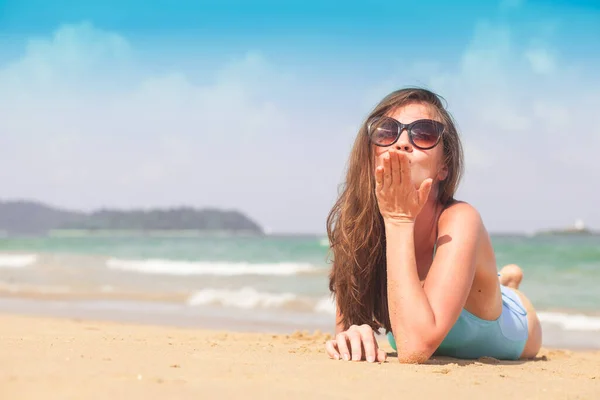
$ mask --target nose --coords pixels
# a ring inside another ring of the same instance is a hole
[[[394,146],[397,150],[408,152],[412,152],[413,151],[413,147],[411,143],[410,144],[409,135],[407,129],[403,129],[400,134],[400,136]]]

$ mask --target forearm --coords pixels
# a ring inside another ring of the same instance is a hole
[[[388,304],[391,325],[397,340],[399,355],[402,347],[411,349],[423,347],[435,329],[435,317],[426,294],[420,282],[417,269],[414,240],[414,223],[406,222],[386,222],[385,227],[387,247],[386,251]]]

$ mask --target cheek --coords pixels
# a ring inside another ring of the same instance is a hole
[[[438,175],[439,167],[439,157],[435,154],[423,154],[422,157],[416,157],[413,159],[411,171],[411,176],[414,184],[418,187],[424,180],[429,178],[436,179]]]
[[[421,165],[415,165],[411,170],[411,175],[413,183],[418,187],[425,179],[432,178],[432,171],[428,167]]]
[[[443,165],[443,150],[441,146],[438,146],[432,150],[428,155],[427,160],[427,168],[431,170],[432,177],[438,174],[438,172],[442,169]]]

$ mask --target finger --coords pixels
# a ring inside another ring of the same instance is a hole
[[[391,184],[395,185],[399,185],[401,182],[401,170],[400,166],[399,153],[395,151],[390,151],[391,174],[391,180],[392,180]]]
[[[411,170],[410,163],[408,158],[404,153],[400,153],[399,156],[400,160],[399,161],[401,172],[401,181],[408,183],[410,183],[412,179],[411,174]]]
[[[338,347],[338,351],[339,353],[345,361],[349,361],[350,359],[350,352],[348,348],[347,339],[347,334],[345,333],[339,333],[336,337],[336,342]]]
[[[361,331],[361,335],[366,358],[367,362],[374,362],[376,358],[377,346],[373,331],[368,326],[368,329],[364,329]]]
[[[375,171],[376,187],[379,189],[381,189],[383,185],[384,174],[384,170],[382,166],[378,166]]]
[[[387,353],[383,350],[379,348],[377,350],[377,361],[382,363],[386,361],[387,357]]]
[[[340,355],[337,349],[337,342],[334,340],[328,340],[326,343],[326,350],[330,358],[332,358],[336,360],[340,360]]]
[[[384,156],[383,160],[384,176],[383,184],[383,188],[389,188],[391,185],[391,180],[392,178],[391,173],[390,156],[387,152]]]
[[[362,351],[361,336],[359,332],[355,331],[348,334],[348,339],[349,337],[351,347],[352,359],[354,361],[360,361],[362,358]]]
[[[427,200],[432,187],[433,180],[430,177],[422,182],[418,191],[418,193],[420,204],[424,204]]]

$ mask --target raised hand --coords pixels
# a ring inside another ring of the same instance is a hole
[[[380,155],[382,164],[377,167],[375,172],[376,182],[376,195],[378,202],[380,212],[384,220],[403,222],[413,222],[425,204],[432,186],[433,180],[429,178],[423,181],[417,191],[411,179],[411,169],[409,161],[406,154],[395,150],[390,150]]]

